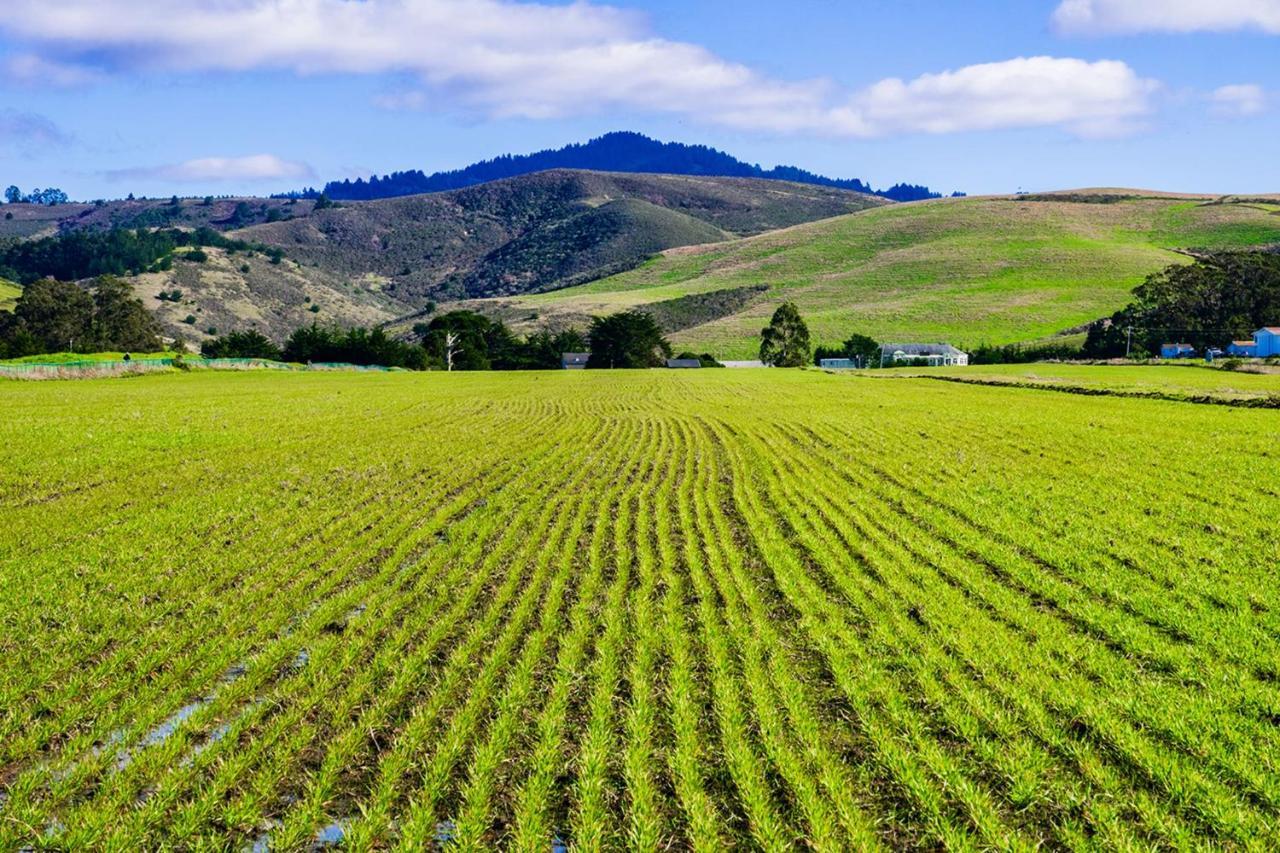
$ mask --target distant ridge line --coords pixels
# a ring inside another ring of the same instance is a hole
[[[589,141],[523,155],[505,155],[456,170],[426,174],[417,169],[357,180],[330,181],[322,191],[333,200],[369,200],[460,189],[491,181],[554,169],[578,169],[598,171],[771,179],[843,189],[900,201],[913,201],[942,197],[925,186],[898,183],[887,189],[877,190],[859,179],[833,179],[792,166],[780,166],[766,170],[708,146],[658,141],[636,132],[612,132]],[[319,195],[314,189],[296,195]]]

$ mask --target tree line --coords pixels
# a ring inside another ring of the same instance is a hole
[[[4,191],[4,198],[7,203],[13,204],[22,203],[52,206],[69,203],[68,194],[57,188],[35,189],[30,193],[23,193],[17,186],[11,185]]]
[[[294,330],[281,347],[257,331],[234,332],[204,343],[201,354],[213,358],[256,358],[303,362],[334,362],[407,368],[468,371],[483,370],[536,370],[559,369],[563,353],[591,351],[588,368],[640,368],[662,366],[673,350],[649,314],[633,310],[593,320],[586,333],[573,328],[554,332],[542,330],[523,337],[516,335],[501,321],[471,311],[459,310],[440,314],[427,322],[415,324],[411,341],[398,340],[380,329],[348,328],[317,323]]]
[[[1174,265],[1150,276],[1133,291],[1134,301],[1110,317],[1090,325],[1083,351],[1086,356],[1102,358],[1125,356],[1126,352],[1139,356],[1159,354],[1161,343],[1190,343],[1198,348],[1224,347],[1234,340],[1249,340],[1258,327],[1280,324],[1280,253],[1257,251],[1217,253],[1198,257],[1192,264]]]
[[[77,231],[57,236],[16,243],[0,251],[0,276],[26,284],[45,278],[73,281],[105,275],[122,276],[169,269],[175,249],[186,247],[195,249],[214,247],[229,251],[260,252],[278,263],[284,256],[280,248],[230,238],[207,226],[191,231],[176,229],[114,229],[103,231]]]
[[[13,358],[56,352],[134,351],[151,352],[163,349],[160,325],[135,295],[131,284],[113,276],[102,276],[87,288],[75,283],[46,279],[39,280],[25,287],[12,312],[0,312],[0,358]]]

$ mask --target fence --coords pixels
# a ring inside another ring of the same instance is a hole
[[[330,362],[298,365],[264,359],[244,358],[220,358],[184,357],[180,359],[169,357],[165,358],[137,358],[129,360],[80,360],[60,362],[36,362],[0,363],[0,378],[25,379],[91,378],[130,375],[171,370],[178,367],[198,369],[225,370],[337,371],[388,372],[402,370],[378,365],[360,365]]]

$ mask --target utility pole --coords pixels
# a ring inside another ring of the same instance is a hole
[[[1131,354],[1132,339],[1133,327],[1129,325],[1126,329],[1127,337],[1126,354],[1126,358],[1129,358]]]

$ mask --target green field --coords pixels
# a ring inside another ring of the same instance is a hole
[[[1124,394],[1155,394],[1179,397],[1233,400],[1252,400],[1280,397],[1280,367],[1260,368],[1269,372],[1232,371],[1193,364],[1116,365],[1096,366],[1073,364],[1035,363],[1018,365],[976,365],[963,368],[899,368],[859,373],[858,378],[893,378],[924,376],[979,383],[1027,384],[1068,390],[1077,389],[1117,392]]]
[[[1280,834],[1280,530],[1280,421],[1274,412],[795,370],[505,374],[182,374],[0,386],[0,832],[0,849],[304,850],[341,839],[347,848],[573,849],[1267,849]]]
[[[21,294],[21,288],[13,282],[0,278],[0,311],[12,311],[18,298]]]
[[[745,307],[672,335],[677,347],[707,350],[723,358],[754,358],[760,329],[783,299],[797,302],[818,342],[837,343],[856,330],[881,340],[948,341],[963,346],[1030,341],[1046,337],[1108,315],[1128,302],[1131,289],[1150,273],[1188,259],[1173,248],[1238,248],[1280,242],[1280,216],[1260,205],[1214,203],[1206,200],[1136,198],[1109,204],[1060,201],[1027,201],[1008,198],[954,199],[883,207],[731,242],[669,251],[636,270],[573,288],[503,301],[500,313],[517,322],[533,313],[541,323],[583,322],[588,316],[706,293],[765,285],[768,289]]]

